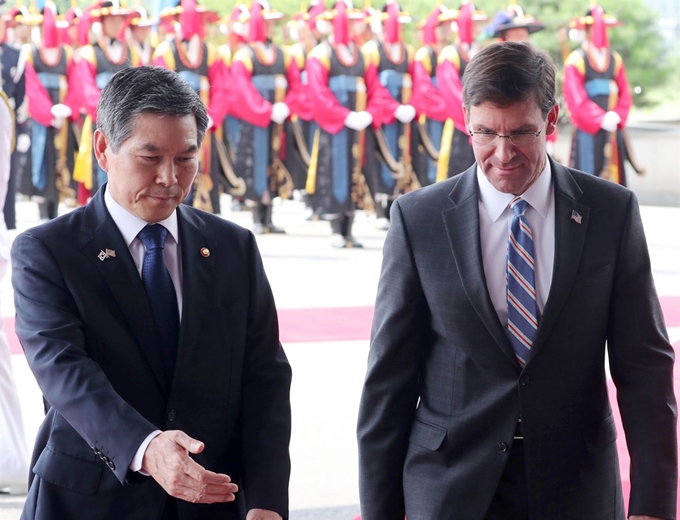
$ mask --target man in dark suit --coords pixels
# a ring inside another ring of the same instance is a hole
[[[182,204],[197,173],[197,158],[208,120],[199,98],[176,73],[158,68],[128,68],[116,74],[105,88],[98,106],[99,126],[94,139],[95,156],[110,178],[88,205],[18,236],[12,249],[17,332],[48,406],[47,414],[36,439],[29,492],[22,518],[106,520],[197,519],[274,520],[288,516],[290,409],[290,368],[278,339],[278,326],[273,298],[253,235],[239,226]]]
[[[675,518],[677,481],[676,410],[672,380],[674,355],[667,337],[652,278],[649,258],[636,198],[630,190],[557,164],[545,154],[546,134],[554,133],[558,110],[555,100],[555,71],[549,57],[526,43],[508,42],[490,45],[475,56],[466,70],[463,99],[466,124],[473,140],[477,164],[459,176],[398,198],[392,209],[392,224],[385,244],[368,367],[358,420],[362,520],[453,520],[621,520],[625,518],[615,440],[616,433],[607,391],[606,357],[615,386],[631,459],[630,518]]]

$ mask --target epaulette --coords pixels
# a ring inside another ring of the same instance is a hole
[[[291,62],[294,57],[290,51],[288,46],[278,46],[279,51],[282,52],[284,61],[284,70],[288,70]]]
[[[130,59],[130,62],[133,67],[141,66],[142,63],[141,56],[136,46],[131,45],[127,45],[128,50]]]
[[[26,58],[26,62],[30,64],[31,66],[35,67],[34,58],[34,51],[37,51],[37,47],[36,47],[31,44],[24,44],[22,47],[22,52],[25,52]]]
[[[615,76],[618,75],[619,71],[620,71],[623,64],[623,62],[622,58],[618,52],[614,50],[612,50],[612,55],[614,59],[614,72]]]
[[[152,60],[155,62],[159,57],[163,58],[166,67],[171,70],[176,70],[176,63],[169,40],[166,40],[161,42],[155,50],[153,54]]]
[[[447,45],[440,53],[437,60],[437,63],[440,64],[446,61],[451,62],[459,72],[461,64],[460,61],[460,56],[455,46],[451,45]]]
[[[67,44],[64,44],[62,48],[64,53],[65,53],[66,59],[67,64],[72,60],[74,52],[73,47]]]
[[[253,59],[252,52],[251,48],[246,46],[241,48],[234,54],[233,58],[232,63],[240,62],[251,73],[253,69]]]
[[[585,61],[583,53],[579,48],[570,54],[565,62],[564,67],[565,69],[570,66],[575,67],[579,71],[581,75],[585,75]]]
[[[432,75],[432,65],[429,51],[428,47],[420,47],[415,54],[415,61],[421,63],[425,69],[428,74]]]
[[[305,64],[305,56],[302,47],[298,42],[288,47],[287,49],[292,58],[294,58],[299,69],[303,71]]]
[[[205,45],[206,45],[207,57],[207,65],[210,67],[217,60],[218,56],[218,52],[217,47],[213,44],[209,42],[206,42]]]
[[[361,51],[363,55],[366,69],[371,64],[377,67],[380,65],[380,54],[378,46],[376,40],[370,40],[361,47]]]
[[[86,45],[78,48],[78,59],[85,60],[87,61],[96,68],[97,66],[97,60],[93,45]]]
[[[308,59],[316,58],[327,70],[330,70],[330,60],[329,45],[325,42],[323,42],[312,49],[312,50],[309,54]]]
[[[227,45],[223,45],[218,48],[218,53],[220,58],[227,67],[231,66],[232,57],[232,53],[231,48]]]
[[[406,44],[407,58],[409,63],[410,63],[414,60],[415,54],[415,50],[413,46],[409,44]]]

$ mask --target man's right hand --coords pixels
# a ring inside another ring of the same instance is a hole
[[[213,503],[234,501],[238,486],[232,483],[229,475],[216,473],[207,470],[190,458],[189,453],[197,454],[202,452],[204,448],[203,443],[190,437],[180,430],[162,432],[150,442],[143,456],[142,469],[152,477],[173,497],[193,503]]]

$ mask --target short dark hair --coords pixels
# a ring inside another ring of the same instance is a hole
[[[146,112],[173,117],[192,115],[196,118],[198,145],[201,145],[207,129],[208,119],[205,107],[197,94],[176,72],[158,67],[142,66],[144,67],[128,67],[114,74],[102,91],[97,110],[97,126],[104,133],[113,152],[117,152],[120,145],[132,135],[134,122],[137,116]]]
[[[546,52],[537,49],[529,42],[499,42],[490,45],[476,54],[466,67],[463,78],[463,103],[467,110],[486,102],[503,107],[519,102],[523,102],[533,97],[545,118],[556,103],[556,74],[554,65],[550,57]]]

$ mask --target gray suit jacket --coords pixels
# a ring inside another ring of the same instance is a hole
[[[358,425],[362,519],[368,520],[433,520],[483,520],[506,463],[520,412],[523,420],[526,470],[529,488],[530,518],[610,520],[625,518],[615,441],[616,431],[606,389],[605,356],[606,344],[632,460],[632,487],[629,513],[675,518],[677,481],[676,410],[672,379],[674,354],[667,338],[652,278],[648,253],[635,195],[622,187],[551,162],[555,189],[556,247],[552,285],[531,354],[522,371],[488,295],[481,254],[476,166],[449,180],[398,198],[392,209],[392,223],[385,245],[368,366]],[[580,224],[571,218],[573,210],[583,216]]]

